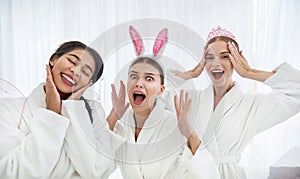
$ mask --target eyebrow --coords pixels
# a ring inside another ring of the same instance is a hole
[[[158,75],[153,73],[147,73],[147,72],[143,74],[148,75],[154,75],[152,76]],[[128,73],[133,73],[137,74],[139,72],[135,71],[131,71]]]
[[[81,57],[80,59],[77,55],[73,54],[69,54],[69,55],[74,57],[79,61],[81,61]],[[87,67],[93,74],[93,71],[91,67],[89,65],[86,64],[83,66]]]

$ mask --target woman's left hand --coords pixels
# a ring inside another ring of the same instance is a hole
[[[183,135],[187,138],[189,138],[191,135],[193,131],[193,128],[189,121],[190,113],[190,109],[192,102],[191,98],[190,100],[189,97],[188,92],[185,93],[185,98],[184,96],[184,92],[182,89],[180,92],[180,98],[178,103],[178,98],[175,94],[174,101],[178,121],[178,127],[182,135]]]
[[[87,89],[88,88],[94,83],[91,81],[88,83],[80,89],[75,92],[72,93],[68,98],[68,100],[79,100],[80,98]]]
[[[232,63],[234,68],[240,76],[244,77],[248,77],[252,69],[251,68],[248,64],[247,60],[245,58],[242,54],[242,51],[240,52],[239,53],[237,49],[232,43],[228,42],[228,48],[230,52],[229,57]]]

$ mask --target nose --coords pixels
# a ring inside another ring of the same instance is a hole
[[[141,78],[139,78],[136,82],[135,87],[139,88],[143,88],[143,86]]]
[[[220,60],[217,56],[213,61],[212,66],[222,66],[220,64]]]
[[[78,66],[74,66],[69,69],[73,72],[74,76],[79,76],[80,74],[80,67]]]

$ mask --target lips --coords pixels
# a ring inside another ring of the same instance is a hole
[[[71,86],[71,87],[75,85],[76,83],[73,78],[73,76],[63,73],[61,74],[62,80],[63,82],[69,86]]]
[[[133,94],[134,104],[137,105],[141,105],[145,99],[146,97],[146,95],[144,93],[140,92],[134,92]]]
[[[224,73],[224,70],[218,69],[215,69],[211,70],[211,72],[212,76],[213,74],[214,79],[218,80],[222,78]]]

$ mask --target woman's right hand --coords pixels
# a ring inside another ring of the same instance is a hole
[[[179,72],[175,74],[177,76],[183,79],[188,80],[192,78],[196,78],[203,72],[206,62],[205,58],[206,52],[206,50],[204,46],[204,50],[202,58],[200,62],[198,63],[196,67],[195,67],[191,70],[190,70],[183,72]]]
[[[47,72],[45,88],[46,94],[46,103],[47,109],[51,110],[59,114],[61,113],[61,99],[54,82],[53,79],[51,72],[50,66],[48,65],[46,65],[46,72]]]
[[[115,124],[123,115],[129,106],[129,105],[128,101],[126,104],[125,99],[126,94],[125,87],[123,81],[120,81],[120,87],[119,94],[118,96],[116,92],[115,85],[113,84],[111,84],[112,91],[111,95],[113,107],[111,111],[109,117],[108,115],[107,121],[109,124],[111,130],[113,130]]]

